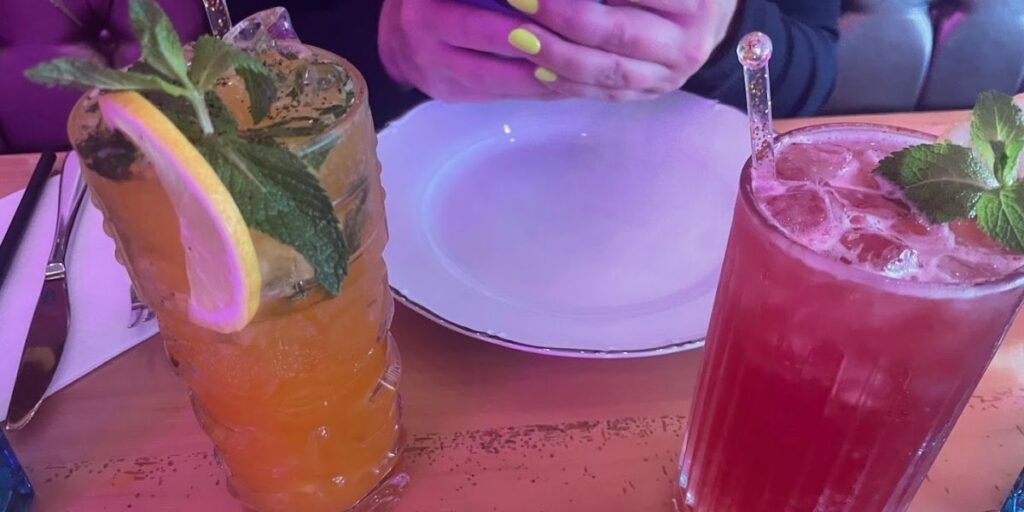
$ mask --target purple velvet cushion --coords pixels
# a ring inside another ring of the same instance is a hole
[[[3,0],[0,4],[0,153],[34,152],[49,149],[63,149],[68,146],[65,125],[70,109],[80,95],[79,91],[43,87],[27,81],[22,75],[25,70],[39,62],[61,56],[77,56],[103,60],[118,66],[126,65],[136,59],[139,51],[130,29],[127,0]],[[169,16],[183,40],[191,41],[207,30],[205,13],[200,0],[157,0]]]

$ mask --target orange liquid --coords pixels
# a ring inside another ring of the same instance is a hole
[[[119,259],[126,265],[140,297],[156,311],[167,349],[189,387],[198,420],[215,444],[216,453],[228,472],[233,491],[246,505],[265,512],[366,510],[392,490],[381,483],[394,476],[402,441],[397,383],[401,367],[388,331],[393,309],[382,252],[387,238],[374,133],[364,91],[334,129],[341,137],[317,171],[344,226],[358,222],[359,251],[354,254],[340,295],[333,297],[304,281],[283,295],[267,286],[309,268],[296,252],[261,233],[252,231],[265,281],[261,309],[251,323],[241,331],[222,335],[189,322],[186,305],[189,289],[177,217],[150,163],[141,157],[131,163],[129,176],[121,180],[105,177],[83,161],[94,201],[105,214],[106,228],[116,241]],[[69,123],[69,133],[76,147],[104,129],[87,97],[78,104]],[[350,66],[346,66],[363,92],[366,86]],[[104,164],[93,160],[93,168]]]

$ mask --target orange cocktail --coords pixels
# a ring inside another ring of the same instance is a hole
[[[78,103],[69,122],[69,135],[82,158],[93,200],[105,214],[107,232],[116,240],[118,258],[126,265],[140,297],[155,310],[169,355],[189,387],[197,418],[215,444],[216,454],[228,472],[232,490],[246,504],[260,511],[362,511],[391,500],[406,478],[395,470],[403,443],[397,387],[401,367],[389,330],[393,309],[382,253],[387,237],[375,137],[364,80],[347,61],[319,49],[304,46],[306,54],[296,57],[269,49],[255,53],[279,80],[277,98],[266,117],[255,124],[246,111],[250,99],[238,76],[222,77],[214,88],[238,130],[256,129],[306,162],[330,198],[348,250],[347,272],[336,295],[327,292],[315,279],[313,266],[292,247],[257,229],[249,229],[259,272],[258,308],[245,326],[230,333],[199,324],[190,315],[189,251],[204,251],[202,244],[182,243],[182,210],[150,155],[109,125],[102,93],[90,92]],[[173,108],[149,97],[163,112]]]

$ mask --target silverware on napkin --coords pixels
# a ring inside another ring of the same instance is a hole
[[[68,182],[71,178],[63,172],[59,181],[57,206],[58,210],[54,241],[46,268],[45,278],[30,326],[18,369],[7,417],[6,430],[16,430],[25,426],[34,414],[52,380],[64,349],[69,327],[70,313],[66,279],[67,269],[65,262],[70,235],[85,193],[85,186],[80,173],[76,173],[70,200],[66,197]]]
[[[41,155],[31,176],[24,193],[19,203],[9,226],[0,244],[0,285],[1,287],[13,261],[40,197],[56,160],[56,154],[49,152]]]
[[[155,317],[155,312],[144,303],[138,296],[134,286],[131,286],[130,291],[131,306],[130,309],[130,317],[128,327],[130,329],[147,322],[152,321]]]

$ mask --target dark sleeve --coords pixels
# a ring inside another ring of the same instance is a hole
[[[781,117],[813,115],[826,103],[834,87],[837,73],[836,45],[838,40],[838,21],[841,8],[839,0],[740,0],[733,26],[725,40],[709,61],[684,85],[684,89],[745,110],[745,99],[743,73],[734,52],[739,39],[746,33],[758,30],[770,36],[774,48],[770,66],[770,72],[774,115]]]
[[[397,117],[427,97],[417,90],[397,83],[386,72],[378,54],[377,39],[379,20],[383,0],[248,0],[231,4],[232,19],[238,21],[251,14],[271,7],[282,6],[288,10],[297,34],[304,43],[323,48],[339,55],[353,63],[366,78],[370,95],[370,106],[378,129],[388,121]]]

